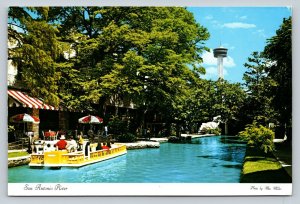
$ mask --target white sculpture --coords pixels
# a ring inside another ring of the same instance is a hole
[[[214,129],[218,128],[219,125],[221,120],[221,116],[219,115],[215,117],[213,117],[213,121],[205,123],[202,123],[200,128],[199,130],[200,134],[201,132],[205,132],[207,130]]]

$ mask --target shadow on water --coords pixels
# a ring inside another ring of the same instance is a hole
[[[228,146],[226,147],[220,147],[218,153],[215,153],[211,155],[200,155],[196,156],[199,158],[211,159],[215,159],[225,161],[242,163],[244,159],[245,146]]]
[[[236,136],[221,136],[220,140],[222,142],[220,143],[229,144],[246,144],[247,142],[240,139],[240,137]]]
[[[231,168],[242,169],[242,165],[240,164],[235,164],[231,165],[221,165],[226,168]]]

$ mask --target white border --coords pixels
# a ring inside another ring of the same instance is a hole
[[[160,183],[162,184],[153,183],[141,184],[131,183],[113,184],[109,183],[105,184],[86,184],[78,183],[74,184],[60,183],[24,183],[20,184],[12,183],[8,183],[8,195],[11,196],[226,196],[255,195],[270,195],[274,196],[287,195],[292,195],[292,184],[227,184],[229,183],[221,184],[216,184],[206,183],[202,184],[194,183],[196,184],[178,183]]]
[[[187,1],[183,0],[116,0],[88,0],[84,1],[80,0],[25,0],[0,0],[0,30],[1,28],[0,43],[2,48],[7,47],[7,33],[6,29],[7,11],[7,6],[30,6],[47,5],[51,6],[84,5],[93,5],[97,6],[106,5],[124,6],[131,5],[139,6],[156,5],[163,6],[167,5],[172,6],[260,6],[288,6],[292,5],[293,9],[293,101],[293,135],[296,135],[293,139],[293,147],[300,143],[300,138],[297,136],[300,131],[300,108],[296,105],[300,103],[299,89],[294,87],[300,87],[300,70],[295,66],[300,64],[300,59],[298,56],[300,52],[300,1],[296,0],[191,0]],[[39,197],[31,198],[7,197],[9,191],[9,196],[19,191],[19,184],[7,184],[7,173],[0,174],[2,186],[0,200],[1,203],[18,203],[27,204],[38,203],[49,204],[55,202],[55,204],[70,202],[77,204],[85,202],[94,203],[120,203],[124,204],[141,203],[145,204],[170,203],[174,204],[181,203],[206,203],[213,204],[217,203],[228,204],[264,204],[268,203],[277,204],[287,204],[300,203],[299,189],[298,184],[300,184],[298,173],[300,169],[299,165],[300,159],[297,155],[300,155],[300,148],[293,148],[293,172],[295,172],[293,176],[293,196],[251,196],[241,197],[237,196],[233,197],[232,196],[224,197],[220,196],[216,197],[191,197],[187,198],[171,197],[153,197],[149,198],[141,197],[122,197],[122,201],[117,197],[95,197],[83,198],[65,197],[64,199],[52,197],[50,198]],[[0,107],[7,107],[6,92],[6,83],[7,49],[0,49],[0,98]],[[5,108],[1,108],[0,113],[1,120],[0,127],[1,133],[0,142],[2,146],[0,150],[4,156],[0,158],[4,168],[4,172],[7,171],[7,138],[2,136],[7,134],[7,112]],[[71,191],[76,184],[66,184],[70,186]],[[183,188],[179,192],[191,190]],[[84,191],[82,187],[79,192]],[[227,193],[227,188],[223,193]]]

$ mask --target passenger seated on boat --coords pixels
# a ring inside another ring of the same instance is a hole
[[[36,151],[35,142],[39,140],[40,140],[39,136],[36,135],[32,137],[31,142],[31,148],[33,153],[34,153],[38,152]]]
[[[79,151],[83,150],[83,145],[84,141],[82,137],[82,135],[80,135],[78,141],[79,146],[78,149]]]
[[[108,144],[103,144],[105,145],[101,146],[102,150],[109,150],[110,148],[106,145]]]
[[[67,152],[72,152],[76,151],[77,147],[77,143],[76,142],[73,138],[74,137],[70,136],[67,142],[66,149],[69,151]]]
[[[58,150],[62,150],[66,149],[67,143],[67,141],[65,141],[65,136],[63,135],[61,135],[60,140],[56,143]]]

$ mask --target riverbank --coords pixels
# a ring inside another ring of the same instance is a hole
[[[138,142],[128,143],[119,143],[117,144],[122,144],[126,145],[127,150],[137,149],[152,148],[159,148],[160,146],[160,142],[154,141],[136,141]],[[165,140],[160,140],[163,141]]]
[[[281,164],[276,158],[273,153],[271,153],[265,154],[264,152],[251,148],[248,147],[246,151],[243,167],[241,174],[240,182],[243,183],[289,183],[293,182],[291,176],[287,173]]]
[[[152,148],[158,148],[160,147],[160,143],[163,143],[168,142],[169,138],[165,137],[161,138],[151,138],[147,140],[145,138],[141,138],[141,140],[136,142],[130,143],[123,143],[121,144],[125,144],[128,150],[135,149]],[[214,136],[216,135],[210,134],[181,134],[181,137],[188,138],[186,137],[190,137],[191,139],[203,137]]]
[[[18,157],[8,158],[8,168],[13,167],[24,165],[28,165],[30,162],[30,155],[26,156],[22,156]]]
[[[191,137],[192,139],[195,138],[206,137],[213,136],[217,136],[214,134],[181,134],[181,137]]]

